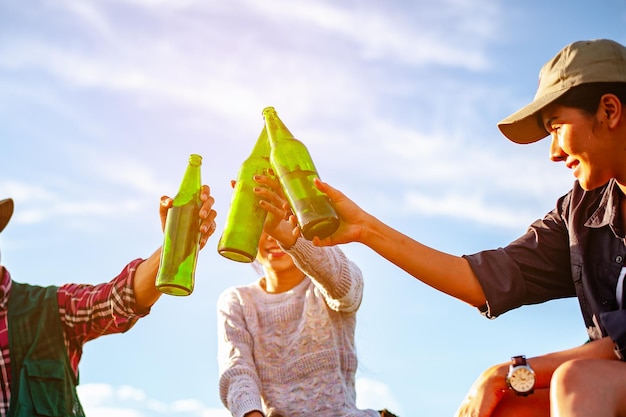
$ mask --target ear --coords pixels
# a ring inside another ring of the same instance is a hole
[[[618,126],[623,116],[624,109],[623,105],[617,96],[613,94],[608,93],[601,97],[598,110],[598,114],[601,118],[607,122],[607,126],[612,129]]]

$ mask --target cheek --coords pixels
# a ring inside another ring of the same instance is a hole
[[[581,132],[576,132],[571,129],[565,129],[561,134],[559,140],[560,145],[563,150],[569,155],[574,155],[580,153],[584,146],[580,147],[583,143],[588,141],[588,133],[582,131],[583,135],[580,135]],[[584,138],[581,142],[581,137]]]

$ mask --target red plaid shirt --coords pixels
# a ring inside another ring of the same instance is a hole
[[[143,259],[136,259],[127,265],[119,275],[109,282],[97,285],[77,284],[66,284],[59,287],[58,292],[59,313],[64,330],[65,343],[72,368],[78,375],[78,365],[81,357],[83,344],[104,334],[121,333],[132,327],[138,318],[145,316],[150,310],[137,312],[135,306],[135,298],[132,285],[136,268]],[[12,285],[11,277],[7,270],[0,266],[1,279],[0,290],[0,417],[5,417],[8,412],[10,401],[10,390],[11,372],[8,333],[7,310],[8,300]]]

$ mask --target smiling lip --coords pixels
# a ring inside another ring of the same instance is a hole
[[[285,255],[285,252],[283,251],[278,247],[271,247],[266,249],[267,254],[273,258],[281,257],[281,256]]]
[[[572,169],[576,169],[574,168],[578,165],[578,161],[574,159],[570,160],[567,160],[566,163],[567,168]]]

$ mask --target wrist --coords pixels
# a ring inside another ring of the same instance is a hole
[[[355,241],[370,247],[369,242],[374,242],[379,241],[384,238],[384,234],[383,230],[386,226],[384,223],[369,213],[365,213],[362,221],[354,222],[358,229],[357,228],[355,235]]]
[[[509,366],[509,370],[505,379],[507,386],[516,394],[522,396],[527,396],[533,393],[535,388],[536,380],[534,371],[526,359],[525,355],[519,355],[511,358],[511,362]]]

